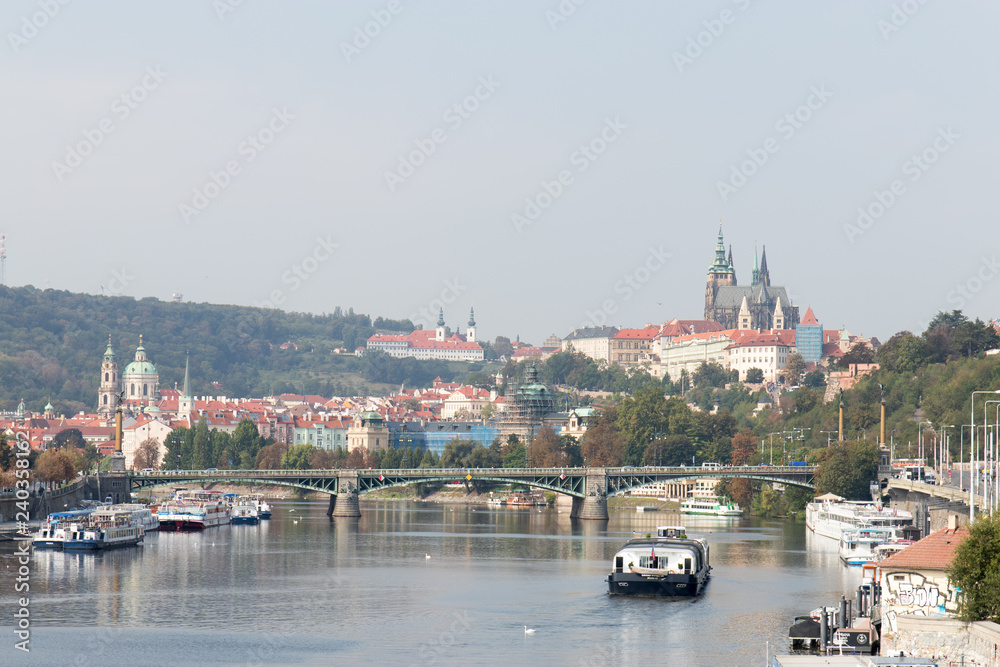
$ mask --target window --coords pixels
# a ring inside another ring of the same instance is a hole
[[[132,383],[130,386],[130,395],[133,396],[136,394],[135,387],[134,383],[133,385]]]

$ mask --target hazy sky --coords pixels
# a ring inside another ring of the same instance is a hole
[[[706,276],[721,219],[741,284],[749,282],[755,245],[766,245],[772,284],[784,285],[803,313],[810,304],[825,326],[886,339],[901,328],[919,331],[937,310],[961,308],[970,316],[994,318],[1000,285],[996,237],[1000,94],[996,32],[1000,10],[993,2],[846,1],[576,2],[284,2],[212,0],[148,3],[5,0],[0,7],[0,126],[1,232],[7,236],[7,284],[167,298],[178,288],[186,301],[279,305],[287,310],[328,312],[338,305],[385,317],[418,319],[444,302],[447,324],[463,328],[474,303],[481,336],[515,335],[534,343],[591,322],[630,326],[702,317]]]

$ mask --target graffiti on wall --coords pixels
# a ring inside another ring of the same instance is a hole
[[[882,602],[890,627],[895,631],[895,620],[897,614],[937,617],[951,616],[957,614],[958,602],[958,590],[950,585],[944,572],[935,573],[931,576],[917,572],[907,572],[890,572],[885,574],[882,596]]]

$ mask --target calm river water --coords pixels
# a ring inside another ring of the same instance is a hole
[[[811,536],[803,523],[613,512],[610,522],[572,522],[564,509],[493,510],[478,506],[388,502],[362,503],[362,519],[328,519],[325,502],[274,502],[274,518],[257,526],[223,526],[196,533],[151,533],[142,546],[94,556],[40,550],[33,557],[31,580],[32,653],[13,650],[14,561],[5,547],[0,570],[2,621],[0,664],[62,665],[301,664],[371,665],[764,665],[766,647],[787,649],[787,630],[794,616],[853,593],[861,573],[839,564],[834,541]],[[687,524],[690,533],[709,538],[714,574],[704,596],[694,600],[632,599],[608,596],[605,581],[613,554],[634,532],[647,533],[659,524]],[[526,636],[524,625],[537,631]]]

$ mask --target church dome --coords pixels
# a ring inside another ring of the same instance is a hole
[[[123,373],[124,376],[141,374],[156,374],[157,372],[153,364],[147,360],[142,361],[134,361],[128,364]]]

